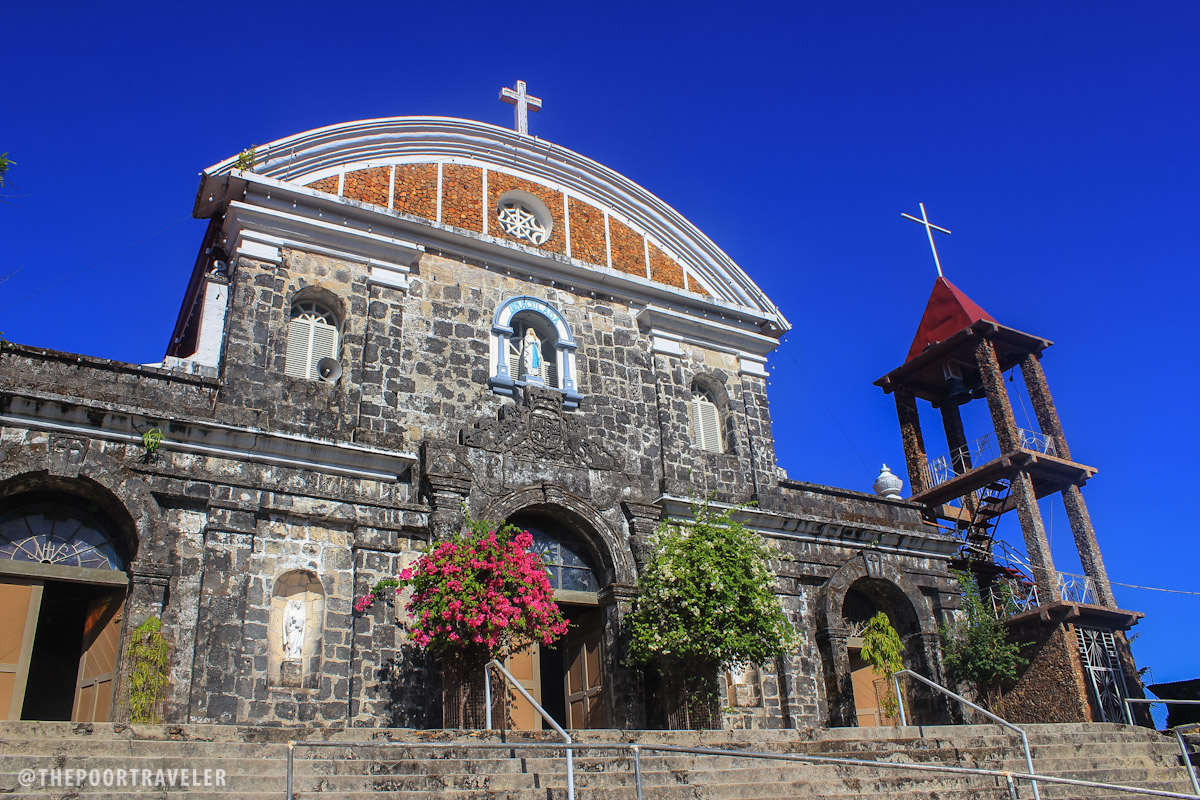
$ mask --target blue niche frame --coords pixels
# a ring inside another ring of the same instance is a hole
[[[518,396],[520,388],[526,385],[525,381],[516,379],[510,374],[507,356],[509,339],[513,336],[512,318],[520,312],[530,312],[540,315],[554,329],[556,338],[554,346],[560,386],[557,390],[564,394],[563,404],[565,408],[577,408],[583,397],[576,390],[574,353],[577,347],[569,326],[561,313],[543,300],[531,296],[523,295],[505,300],[496,310],[493,318],[492,333],[494,344],[494,361],[489,384],[496,393],[514,397]]]

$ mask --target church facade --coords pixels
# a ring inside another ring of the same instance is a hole
[[[194,214],[210,220],[163,364],[140,366],[10,344],[0,354],[0,591],[12,613],[0,635],[0,719],[118,719],[127,705],[129,652],[137,626],[156,616],[169,644],[169,681],[161,711],[167,722],[432,727],[443,725],[440,665],[409,644],[401,620],[384,605],[355,615],[354,600],[472,518],[511,521],[533,532],[572,630],[561,647],[534,651],[512,668],[546,708],[572,727],[644,728],[656,715],[641,673],[624,662],[624,627],[653,530],[665,519],[687,519],[695,495],[728,505],[755,502],[746,522],[781,549],[777,590],[802,642],[788,657],[721,677],[730,727],[799,727],[880,723],[882,711],[858,652],[860,625],[877,610],[887,611],[905,644],[905,666],[941,681],[937,628],[953,615],[959,592],[948,565],[962,543],[926,521],[921,503],[787,480],[776,466],[766,388],[766,360],[790,324],[743,270],[702,233],[652,193],[586,157],[520,132],[471,121],[420,117],[366,120],[301,133],[213,166],[203,173]],[[918,721],[941,722],[947,709],[917,692],[912,713]]]

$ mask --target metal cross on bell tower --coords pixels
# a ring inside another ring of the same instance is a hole
[[[926,229],[938,274],[939,277],[944,277],[936,248],[932,234],[934,230],[947,234],[951,234],[950,230],[940,227],[929,222],[925,208],[923,203],[918,203],[922,213],[921,219],[903,212],[902,217],[922,224]]]
[[[526,83],[522,80],[516,80],[515,89],[511,89],[506,87],[501,89],[499,99],[504,102],[514,105],[514,128],[519,134],[528,135],[528,110],[539,111],[542,105],[542,99],[526,94]]]

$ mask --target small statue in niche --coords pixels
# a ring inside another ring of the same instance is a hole
[[[297,660],[301,658],[303,653],[304,637],[306,621],[305,605],[303,599],[295,598],[288,602],[285,610],[283,623],[284,643],[284,658]]]
[[[528,327],[525,332],[522,346],[521,365],[521,373],[520,378],[526,380],[530,379],[541,380],[541,346],[533,327]]]

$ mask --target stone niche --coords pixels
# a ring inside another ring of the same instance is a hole
[[[313,573],[305,571],[291,571],[278,576],[272,591],[270,605],[270,624],[268,630],[268,681],[271,686],[289,688],[316,688],[320,671],[322,635],[324,622],[325,595],[320,582]]]

